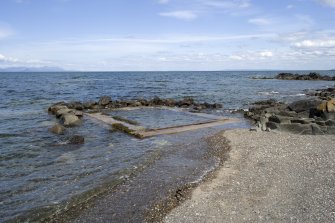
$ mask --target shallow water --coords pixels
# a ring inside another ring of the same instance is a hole
[[[81,127],[68,129],[66,136],[54,136],[46,130],[57,121],[45,111],[49,106],[56,101],[89,100],[95,100],[102,95],[110,95],[115,99],[153,98],[155,96],[179,99],[185,96],[192,96],[200,102],[221,103],[225,106],[222,110],[212,111],[217,115],[226,115],[225,109],[246,108],[250,102],[262,99],[275,98],[286,101],[304,97],[303,90],[328,87],[334,82],[313,81],[251,80],[250,76],[273,76],[279,72],[256,72],[134,72],[98,73],[94,72],[86,73],[0,73],[0,93],[1,97],[0,112],[0,221],[4,221],[17,216],[28,213],[34,209],[38,209],[51,205],[60,204],[74,196],[79,195],[106,182],[111,182],[124,177],[130,172],[134,172],[156,154],[168,150],[176,145],[182,145],[205,136],[207,131],[200,131],[196,134],[186,134],[155,137],[143,140],[139,140],[117,132],[112,133],[86,118]],[[149,127],[169,126],[178,123],[188,123],[199,120],[177,113],[175,118],[158,122],[160,113],[156,119],[150,119],[151,115],[145,116],[132,114],[131,117],[143,122]],[[85,136],[85,144],[81,146],[72,146],[66,145],[67,135],[78,134]],[[330,72],[319,72],[325,74],[335,75],[334,71]],[[171,116],[168,111],[163,117]]]
[[[147,108],[142,109],[128,110],[117,110],[110,112],[110,116],[119,116],[127,119],[136,121],[140,125],[149,129],[162,128],[166,128],[174,126],[187,125],[213,120],[213,119],[198,116],[194,114],[178,111],[180,110]]]

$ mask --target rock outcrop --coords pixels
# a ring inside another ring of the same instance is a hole
[[[275,78],[275,79],[284,80],[318,80],[331,81],[335,81],[335,76],[331,77],[332,76],[323,75],[325,76],[318,74],[320,73],[312,72],[308,74],[299,75],[301,74],[283,73],[279,73]]]
[[[274,100],[261,101],[253,104],[249,111],[245,112],[245,117],[252,119],[255,123],[258,129],[265,131],[275,130],[291,132],[297,134],[335,134],[335,99],[332,99],[325,101],[317,99],[306,99],[304,100],[300,100],[287,105],[283,103],[277,102]]]
[[[323,100],[330,100],[331,98],[335,98],[335,86],[333,87],[324,89],[312,90],[306,90],[306,95],[311,96],[315,96]]]

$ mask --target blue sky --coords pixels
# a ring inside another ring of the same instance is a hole
[[[59,67],[69,70],[93,71],[148,70],[226,70],[257,69],[335,69],[335,0],[0,0],[0,68],[18,66],[37,67],[44,66]]]

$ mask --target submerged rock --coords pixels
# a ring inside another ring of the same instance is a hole
[[[55,124],[55,125],[48,129],[49,131],[55,134],[63,134],[65,130],[65,127],[59,124]]]
[[[85,140],[83,136],[78,135],[74,135],[70,137],[68,141],[68,144],[84,144]]]

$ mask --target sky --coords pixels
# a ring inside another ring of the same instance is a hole
[[[21,66],[30,67],[59,67],[67,70],[90,71],[134,71],[209,70],[262,70],[266,69],[295,70],[326,70],[335,68],[335,0],[0,0],[0,68]]]

